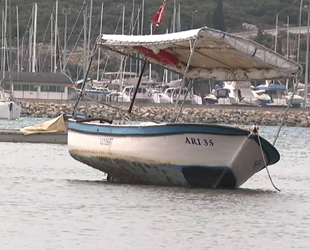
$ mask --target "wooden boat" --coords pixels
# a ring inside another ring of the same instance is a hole
[[[269,165],[275,164],[280,158],[279,154],[275,147],[259,136],[256,126],[251,131],[234,127],[199,124],[183,124],[178,122],[179,111],[177,101],[172,122],[159,124],[140,122],[125,124],[101,119],[101,123],[94,123],[95,119],[87,120],[73,119],[69,121],[68,140],[68,149],[73,158],[108,174],[110,181],[137,184],[150,184],[197,187],[226,188],[235,188],[240,186],[256,173]],[[220,31],[207,28],[170,34],[147,36],[103,35],[99,36],[96,42],[99,47],[122,53],[141,53],[144,59],[184,75],[182,89],[186,77],[193,78],[202,78],[230,81],[248,81],[256,79],[264,79],[299,78],[302,69],[300,65],[254,42]]]

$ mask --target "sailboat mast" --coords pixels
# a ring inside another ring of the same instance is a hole
[[[121,86],[123,86],[124,78],[123,80],[124,76],[123,77],[124,58],[125,58],[122,54],[121,58],[120,71],[120,76]],[[124,31],[125,19],[125,5],[122,5],[122,35],[124,35]]]
[[[286,58],[289,59],[290,54],[289,49],[289,28],[290,20],[288,15],[287,17],[287,39],[286,50],[287,50],[286,54]],[[288,90],[288,86],[289,80],[288,78],[286,81],[286,90]]]
[[[290,19],[288,15],[287,18],[287,44],[286,45],[287,49],[286,47],[287,51],[287,55],[286,53],[287,59],[289,59],[289,54],[290,56],[289,49],[289,31]]]
[[[1,34],[2,34],[1,37],[2,38],[1,41],[1,49],[2,47],[1,52],[1,70],[2,72],[6,71],[4,69],[4,63],[3,59],[4,53],[4,11],[2,10],[2,17]]]
[[[54,73],[58,72],[57,71],[57,44],[58,40],[57,42],[58,28],[58,0],[56,0],[56,4],[55,19],[55,26],[54,43]]]
[[[86,74],[87,60],[87,6],[86,4],[83,12],[84,22],[84,54],[83,65],[84,63],[83,68],[83,79]]]
[[[16,6],[16,14],[17,30],[16,32],[17,36],[17,72],[21,71],[20,70],[20,44],[19,29],[19,13],[18,6]]]
[[[10,91],[10,99],[14,98],[13,97],[13,93],[14,89],[13,87],[12,72],[12,34],[11,30],[12,22],[12,15],[11,0],[9,0],[9,33],[9,73]]]
[[[300,6],[299,21],[299,25],[298,40],[297,56],[297,63],[299,63],[300,51],[300,42],[301,30],[302,16],[303,0],[301,0],[300,2]]]
[[[134,28],[134,14],[135,10],[134,12],[135,8],[135,0],[133,0],[132,5],[132,9],[131,24],[130,32],[132,32],[129,34],[133,34]]]
[[[305,78],[305,83],[304,100],[304,106],[305,108],[307,103],[308,89],[308,85],[309,67],[309,34],[310,16],[310,5],[308,5],[308,12],[307,29],[307,40],[306,57],[306,61]],[[309,4],[310,4],[310,0],[309,0]]]
[[[144,25],[144,16],[145,6],[145,2],[146,1],[142,0],[142,9],[141,24],[141,35],[143,35]]]
[[[53,63],[53,21],[54,23],[53,12],[51,15],[51,29],[50,40],[51,38],[50,43],[50,52],[51,52],[50,57],[51,63],[50,61],[51,67],[51,74],[54,70]]]
[[[37,3],[34,3],[34,21],[33,38],[33,47],[32,64],[32,72],[35,72],[36,70],[36,41],[37,25]]]
[[[141,35],[143,35],[144,25],[144,18],[145,4],[144,0],[142,0],[142,4],[141,9],[142,7],[141,20],[141,31],[140,29]],[[139,75],[142,71],[142,63],[143,62],[139,61]]]
[[[140,13],[141,7],[139,7],[137,15],[137,35],[141,34],[140,33]],[[140,72],[141,68],[141,64],[140,60],[136,60],[136,73]]]
[[[91,0],[90,6],[89,19],[88,37],[87,46],[87,60],[88,60],[90,53],[90,48],[91,34],[92,18],[93,4],[93,0]]]
[[[153,79],[152,78],[152,65],[153,64],[149,63],[149,80]],[[153,35],[153,23],[151,23],[150,28],[150,34]]]
[[[100,27],[99,32],[100,36],[102,33],[103,17],[104,3],[102,3],[101,8],[100,23]],[[99,81],[100,65],[100,61],[101,51],[99,48],[98,53],[98,58],[97,73],[97,81]]]
[[[178,8],[177,21],[177,26],[176,29],[177,27],[177,32],[180,32],[181,30],[181,6],[182,5],[178,4]]]
[[[28,51],[29,49],[28,64],[29,64],[28,67],[28,71],[31,72],[32,70],[32,55],[33,49],[32,51],[33,41],[33,28],[34,12],[34,6],[32,6],[31,19],[31,26],[29,30],[29,46]]]
[[[135,0],[133,0],[132,7],[131,25],[130,31],[130,35],[133,35],[134,33],[134,27],[135,27],[134,23],[135,23],[134,19],[135,7]],[[129,67],[129,71],[130,73],[132,72],[132,68],[133,60],[131,56],[130,58],[129,61],[130,59],[129,65],[130,63]],[[132,76],[132,74],[131,74],[130,75],[130,79]]]
[[[275,47],[274,51],[277,52],[277,46],[278,32],[278,13],[276,16],[276,24],[275,39]]]
[[[173,26],[172,31],[173,33],[176,32],[176,0],[174,0],[174,4],[173,17]]]
[[[68,26],[67,24],[68,14],[71,14],[71,9],[67,9],[65,7],[62,11],[63,15],[64,13],[65,18],[65,22],[64,39],[64,40],[63,59],[62,57],[63,61],[63,67],[62,72],[65,73],[66,71],[67,59],[66,61],[67,55],[66,57],[67,47],[67,26]]]
[[[7,0],[5,0],[4,15],[4,39],[3,43],[4,41],[3,57],[3,79],[5,78],[6,64],[6,57],[7,41]]]

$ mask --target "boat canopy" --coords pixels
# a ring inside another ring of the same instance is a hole
[[[154,63],[181,74],[185,74],[190,78],[200,78],[235,81],[250,80],[298,78],[302,72],[302,67],[293,61],[285,58],[281,55],[253,41],[217,30],[204,27],[203,28],[175,33],[154,35],[137,36],[127,35],[101,35],[97,38],[96,42],[100,47],[109,49],[123,54],[132,55],[135,53],[141,54],[147,60]],[[186,69],[188,63],[190,66]],[[192,57],[190,57],[192,51]]]

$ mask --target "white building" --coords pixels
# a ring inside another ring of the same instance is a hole
[[[70,77],[64,74],[60,73],[43,73],[21,72],[12,72],[13,90],[14,88],[13,96],[17,99],[26,99],[49,100],[68,100],[68,89],[73,83]],[[9,73],[5,71],[5,77],[3,83],[5,91],[10,91]],[[0,78],[3,74],[0,71]]]

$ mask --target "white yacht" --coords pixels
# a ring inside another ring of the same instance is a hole
[[[219,86],[214,89],[211,94],[207,95],[205,98],[208,104],[209,103],[217,103],[223,105],[242,105],[257,106],[261,105],[259,103],[258,96],[252,91],[251,86],[251,82],[249,81],[243,81],[238,82],[232,81],[233,82],[225,81],[223,87],[219,87]]]
[[[136,102],[153,103],[159,103],[159,97],[158,93],[155,92],[143,85],[138,88],[138,89],[136,97]],[[113,96],[117,96],[117,101],[120,102],[131,102],[132,99],[134,95],[135,90],[135,86],[123,86],[123,87],[120,91],[116,93],[112,93]]]
[[[183,102],[187,89],[181,89],[177,87],[171,87],[166,89],[165,89],[160,99],[160,102],[163,103],[167,103],[167,102],[170,98],[170,103],[174,103],[178,100],[177,99],[180,92],[179,102]],[[185,104],[192,104],[201,105],[202,103],[202,98],[199,96],[194,94],[192,90],[190,90],[185,101]]]
[[[0,119],[7,119],[11,120],[14,119],[18,119],[20,118],[21,110],[21,106],[13,101],[5,97],[4,90],[0,91]]]

